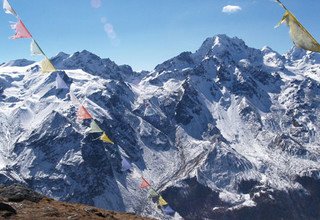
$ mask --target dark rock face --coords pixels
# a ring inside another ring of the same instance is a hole
[[[44,196],[38,193],[31,190],[32,189],[27,188],[24,186],[16,184],[12,184],[14,185],[5,186],[1,186],[0,189],[0,197],[5,199],[10,202],[21,202],[25,200],[32,202],[39,202],[42,198],[43,200]]]
[[[17,184],[12,184],[14,185],[4,186],[0,186],[0,200],[3,202],[0,202],[0,215],[5,218],[7,218],[16,215],[17,213],[16,209],[10,204],[15,203],[19,203],[25,201],[36,203],[40,202],[44,197],[44,196],[29,189],[24,186]]]
[[[269,147],[273,149],[280,149],[284,152],[288,153],[290,155],[300,157],[305,157],[308,153],[310,157],[310,152],[306,149],[304,148],[302,144],[301,144],[297,141],[288,135],[284,134],[282,134],[274,139],[270,144]]]
[[[258,181],[254,180],[242,180],[238,185],[238,189],[239,193],[247,194],[251,192],[255,186],[256,186],[260,183]]]
[[[173,187],[168,189],[163,192],[163,197],[168,201],[172,208],[179,212],[181,216],[185,219],[203,219],[210,216],[210,210],[216,206],[220,206],[224,203],[219,199],[219,193],[213,191],[209,188],[199,184],[195,178],[187,179],[181,182],[181,186],[177,187]],[[200,217],[199,213],[202,213]]]
[[[287,220],[292,219],[296,220],[301,219],[320,219],[320,213],[319,207],[320,203],[320,181],[309,177],[297,177],[297,182],[301,183],[309,193],[306,193],[300,190],[280,191],[275,191],[271,189],[262,188],[258,186],[256,181],[252,180],[240,183],[239,190],[244,193],[249,193],[251,197],[256,204],[255,206],[245,206],[233,209],[232,205],[220,200],[218,191],[214,191],[202,185],[195,179],[187,179],[183,181],[176,187],[170,187],[163,192],[164,197],[181,215],[186,220],[208,219],[217,220],[222,219],[227,220],[250,219],[268,220],[271,219],[279,220],[283,219]]]
[[[310,196],[315,198],[314,201],[319,203],[320,201],[320,180],[318,176],[310,175],[312,176],[297,176],[296,181],[302,185],[309,193]],[[313,173],[319,175],[320,171],[318,171],[316,172]]]
[[[176,108],[176,114],[175,118],[177,122],[182,124],[185,125],[189,124],[193,118],[193,113],[199,115],[200,115],[201,111],[199,100],[196,99],[197,95],[197,93],[195,89],[190,86],[188,82],[183,83],[183,87],[185,91],[183,96],[181,100],[178,104]]]
[[[17,213],[15,209],[11,206],[8,204],[1,202],[0,203],[0,215],[5,218],[7,218],[11,216],[16,214]]]

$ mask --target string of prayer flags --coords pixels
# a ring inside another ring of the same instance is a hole
[[[121,163],[122,167],[121,171],[125,172],[126,171],[130,170],[132,167],[132,166],[125,157],[121,155],[122,162]]]
[[[59,74],[57,74],[56,79],[56,89],[69,89],[69,88],[65,82],[61,77]]]
[[[162,196],[160,194],[158,202],[160,206],[165,206],[169,204],[164,200]]]
[[[171,208],[166,200],[158,193],[152,188],[150,183],[144,178],[141,175],[142,181],[142,182],[140,186],[142,189],[151,187],[148,194],[148,198],[153,198],[151,199],[157,198],[158,202],[158,205],[162,207],[161,208],[162,212],[166,215],[171,215],[171,216],[175,214],[175,211]]]
[[[142,189],[149,188],[151,185],[147,180],[142,177],[142,181],[140,185],[141,190]]]
[[[77,114],[79,120],[90,119],[92,119],[92,117],[85,107],[83,105],[81,106],[80,107],[78,111]]]
[[[159,197],[159,195],[155,190],[151,188],[149,191],[149,193],[148,197],[150,198],[154,198]]]
[[[87,132],[90,133],[103,133],[103,131],[93,119],[91,123],[90,122],[90,127]]]
[[[285,13],[283,17],[279,23],[276,27],[276,28],[280,26],[281,24],[285,23],[289,26],[291,38],[296,46],[304,49],[307,50],[315,52],[320,52],[320,46],[319,44],[315,39],[307,30],[287,8],[279,1],[281,0],[276,0],[280,5],[282,7],[285,9]]]
[[[149,193],[148,194],[148,198],[153,198],[151,199],[157,198],[158,202],[158,204],[161,208],[162,212],[166,215],[171,215],[171,216],[175,214],[175,211],[171,208],[166,200],[158,193],[152,188],[150,183],[142,176],[141,175],[142,181],[142,182],[140,186],[141,189],[149,188],[150,187]]]
[[[35,40],[32,40],[30,47],[31,53],[31,55],[43,55],[45,56],[44,52],[42,50],[38,44]]]
[[[168,205],[165,206],[161,208],[164,214],[168,215],[172,215],[176,212]]]
[[[55,72],[56,70],[52,63],[51,62],[46,56],[45,59],[41,61],[40,65],[42,72],[42,73],[46,73]]]
[[[48,73],[56,71],[56,70],[52,63],[51,62],[44,53],[40,47],[37,43],[33,38],[31,34],[24,24],[15,11],[9,3],[8,0],[3,0],[3,8],[5,12],[6,13],[11,14],[17,17],[18,21],[12,24],[11,27],[14,31],[15,29],[15,34],[9,38],[12,38],[10,39],[28,38],[32,38],[31,46],[30,47],[32,56],[33,55],[41,55],[45,56],[45,58],[40,64],[43,73]]]
[[[19,19],[16,23],[12,24],[11,27],[14,31],[15,29],[15,35],[12,36],[11,39],[28,38],[32,38],[32,36],[25,26],[23,22]]]
[[[100,140],[106,143],[114,144],[114,142],[107,136],[105,132],[104,131],[100,138]]]
[[[5,12],[5,13],[10,14],[11,14],[17,17],[17,13],[15,11],[11,6],[7,0],[3,0],[3,8]]]

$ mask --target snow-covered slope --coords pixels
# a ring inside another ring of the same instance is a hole
[[[172,207],[185,219],[236,219],[243,218],[266,219],[320,219],[320,162],[319,138],[320,84],[320,55],[294,48],[283,56],[267,47],[260,50],[249,48],[241,39],[218,35],[207,39],[195,53],[185,52],[155,67],[155,71],[136,73],[128,65],[119,66],[110,60],[101,58],[87,51],[77,52],[71,56],[60,52],[52,61],[74,93],[90,111],[116,145],[110,145],[100,142],[96,134],[86,134],[87,122],[77,121],[76,109],[67,90],[55,90],[55,78],[58,72],[47,75],[40,74],[38,64],[27,61],[10,62],[0,66],[0,181],[4,183],[19,181],[42,193],[60,200],[80,202],[108,209],[129,211],[158,218],[165,218],[154,203],[149,199],[147,191],[139,189],[140,174],[151,181],[155,189],[159,191]],[[126,155],[134,166],[134,172],[122,173],[120,152]]]

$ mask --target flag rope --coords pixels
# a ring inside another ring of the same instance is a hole
[[[288,10],[284,4],[279,0],[274,0],[279,3],[282,8],[284,8],[284,10]]]

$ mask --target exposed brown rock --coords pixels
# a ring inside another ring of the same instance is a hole
[[[134,214],[126,213],[121,213],[100,209],[93,207],[84,205],[61,202],[45,197],[21,185],[13,185],[8,187],[2,186],[0,188],[0,219],[31,219],[35,220],[39,219],[65,219],[69,220],[86,219],[128,220],[149,220],[150,218],[141,217]]]

